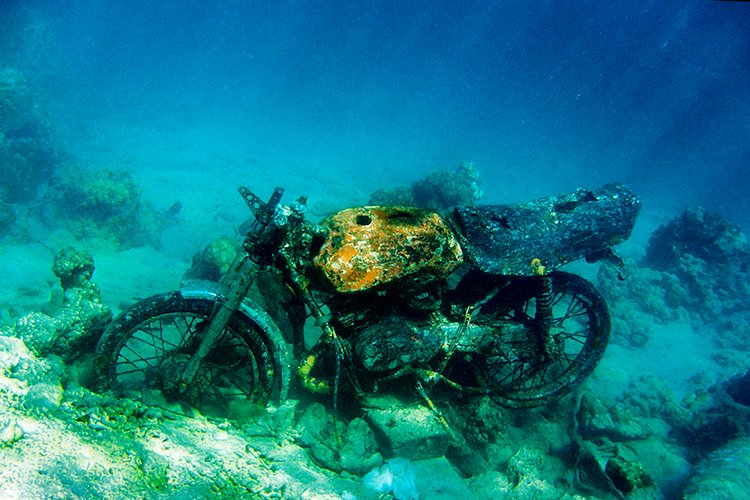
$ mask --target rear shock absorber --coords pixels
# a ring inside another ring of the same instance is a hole
[[[534,274],[538,276],[539,291],[536,296],[535,322],[541,346],[545,354],[551,355],[553,347],[552,337],[550,332],[552,324],[552,302],[553,298],[552,285],[552,278],[546,273],[546,269],[539,259],[533,259],[530,264]]]

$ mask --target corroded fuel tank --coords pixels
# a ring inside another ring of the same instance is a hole
[[[370,206],[346,209],[324,219],[320,224],[329,229],[329,235],[313,262],[326,281],[338,292],[354,292],[372,289],[382,289],[396,285],[405,288],[417,284],[424,284],[445,277],[464,261],[462,251],[453,233],[444,220],[437,213],[412,207],[394,206]]]

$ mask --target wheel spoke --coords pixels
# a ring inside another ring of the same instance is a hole
[[[140,311],[137,304],[131,309],[130,316],[105,347],[111,349],[110,353],[103,352],[109,361],[109,381],[113,388],[130,397],[141,397],[139,389],[147,386],[161,393],[167,401],[182,400],[209,414],[225,416],[232,400],[256,401],[261,403],[269,397],[276,372],[271,368],[272,358],[260,332],[247,319],[231,320],[208,355],[199,366],[198,371],[187,392],[178,391],[175,382],[197,348],[202,330],[207,323],[212,304],[207,305],[203,299],[176,301],[172,294],[164,301],[161,315],[153,315],[160,305],[151,298]]]
[[[472,370],[463,369],[463,373],[472,373],[461,382],[465,385],[488,390],[501,402],[513,406],[534,406],[564,394],[590,374],[603,354],[609,332],[609,316],[603,299],[591,285],[581,278],[567,273],[556,272],[551,275],[553,287],[551,328],[545,340],[539,339],[535,329],[536,301],[534,294],[529,292],[530,281],[520,282],[515,290],[506,291],[504,297],[496,301],[495,311],[504,311],[493,318],[490,310],[480,324],[490,328],[497,328],[499,339],[509,332],[511,337],[499,341],[496,347],[490,346],[488,353],[474,355],[470,362]],[[507,309],[503,305],[504,299],[515,305]],[[513,357],[506,356],[501,352],[512,353]],[[508,326],[509,322],[517,324],[512,327]]]

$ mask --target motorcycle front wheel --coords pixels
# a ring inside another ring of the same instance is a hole
[[[270,330],[277,329],[272,321],[261,311],[251,315],[236,312],[225,327],[219,339],[201,363],[197,374],[188,386],[181,384],[181,374],[197,348],[217,301],[207,298],[188,297],[178,291],[157,295],[140,301],[118,316],[106,330],[97,348],[97,364],[104,377],[106,386],[120,396],[133,398],[156,406],[187,403],[206,415],[227,417],[234,411],[247,411],[248,405],[262,407],[270,401],[282,398],[285,383],[277,345]]]
[[[490,348],[464,358],[452,367],[449,376],[457,378],[468,391],[486,394],[503,406],[517,408],[539,406],[550,402],[568,393],[589,376],[604,355],[610,333],[610,316],[604,299],[591,283],[576,275],[563,272],[554,272],[549,275],[552,286],[551,306],[552,314],[549,332],[540,332],[537,327],[536,304],[540,289],[538,278],[512,278],[508,285],[484,305],[473,321],[490,326],[496,325],[497,337],[487,344]]]

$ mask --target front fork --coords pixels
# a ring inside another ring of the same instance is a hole
[[[222,283],[227,289],[225,297],[217,302],[209,319],[197,350],[191,357],[180,378],[179,385],[179,392],[184,394],[191,385],[203,361],[220,338],[232,315],[237,311],[248,292],[257,275],[259,266],[242,250],[236,258],[222,279]]]

